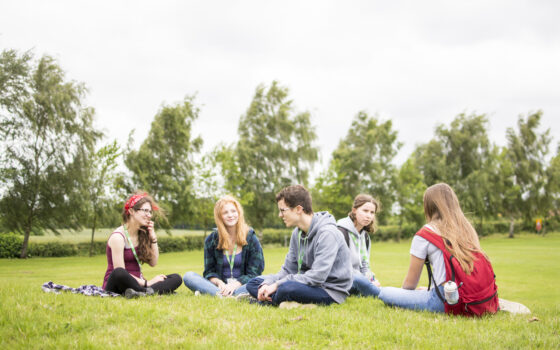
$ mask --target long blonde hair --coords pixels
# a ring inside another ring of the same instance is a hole
[[[487,258],[486,254],[482,251],[477,233],[462,211],[457,197],[452,188],[444,182],[430,186],[425,192],[423,198],[426,221],[437,228],[443,240],[446,247],[452,255],[456,257],[465,273],[471,273],[473,269],[473,263],[476,258],[473,253],[477,252],[481,253]]]
[[[214,218],[217,226],[219,238],[217,249],[224,250],[229,250],[234,248],[231,244],[229,237],[229,234],[223,222],[221,213],[224,206],[229,203],[234,205],[238,213],[238,221],[236,225],[236,244],[243,246],[247,245],[247,240],[246,240],[249,228],[245,221],[244,216],[243,209],[240,203],[232,196],[226,195],[217,201],[214,208]]]

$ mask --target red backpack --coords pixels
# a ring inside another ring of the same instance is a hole
[[[469,275],[463,271],[459,262],[445,247],[442,237],[425,227],[424,227],[415,234],[431,242],[443,252],[445,264],[447,281],[454,281],[458,287],[459,295],[459,300],[457,304],[449,305],[442,296],[438,288],[435,289],[438,296],[444,304],[445,312],[450,314],[470,316],[480,316],[485,313],[495,313],[498,311],[499,301],[497,293],[497,286],[495,282],[495,276],[490,262],[486,259],[482,253],[474,253],[475,259],[473,263],[473,270]],[[432,273],[428,258],[426,258],[426,266],[428,271],[429,283],[429,290],[433,279]]]

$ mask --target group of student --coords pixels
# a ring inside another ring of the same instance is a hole
[[[349,294],[378,298],[388,305],[405,308],[437,312],[462,313],[462,309],[456,312],[443,296],[448,296],[444,285],[457,276],[463,276],[466,286],[459,285],[459,293],[464,293],[461,308],[477,310],[483,304],[482,312],[496,312],[498,308],[497,289],[489,259],[482,250],[476,232],[463,213],[456,195],[449,185],[441,183],[428,187],[423,198],[426,223],[413,238],[410,250],[410,266],[401,288],[382,287],[370,267],[370,235],[375,231],[375,215],[380,205],[371,195],[361,194],[356,197],[348,216],[337,221],[329,212],[313,212],[311,195],[304,186],[295,185],[284,188],[276,196],[279,215],[287,227],[293,227],[288,253],[279,273],[262,276],[265,264],[262,247],[253,229],[246,224],[241,204],[233,196],[226,196],[217,201],[214,210],[216,229],[205,239],[204,254],[204,270],[202,276],[194,272],[186,272],[182,279],[178,274],[158,275],[148,281],[141,271],[141,263],[157,264],[159,252],[152,216],[160,208],[147,193],[138,193],[129,198],[124,205],[122,216],[124,224],[116,229],[109,238],[106,249],[108,264],[102,289],[132,297],[144,295],[173,293],[183,283],[196,294],[206,294],[222,297],[235,297],[269,305],[320,304],[343,303]],[[435,288],[417,288],[424,264],[428,265],[429,277]],[[473,282],[469,280],[487,278],[482,284],[486,290],[471,291]],[[466,300],[465,294],[490,295],[482,300]]]

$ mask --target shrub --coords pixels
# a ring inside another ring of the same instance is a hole
[[[12,233],[6,234],[0,234],[0,258],[16,258],[20,256],[21,251],[23,243],[23,238],[21,235],[17,235]]]
[[[257,233],[260,241],[261,245],[267,245],[272,244],[284,246],[289,246],[291,236],[293,229],[285,228],[281,229],[269,228],[262,230],[262,234]]]
[[[78,250],[77,245],[73,243],[53,242],[46,242],[44,243],[33,243],[29,245],[28,257],[38,256],[43,257],[54,257],[73,256],[78,254]]]

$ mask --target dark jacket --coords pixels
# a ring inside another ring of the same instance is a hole
[[[250,227],[247,237],[247,244],[242,249],[242,260],[241,275],[237,279],[240,283],[245,284],[251,279],[262,274],[264,267],[264,258],[261,245],[253,229]],[[205,239],[204,256],[204,267],[203,277],[209,279],[215,276],[225,282],[222,271],[223,265],[223,251],[218,249],[219,236],[216,229]]]

